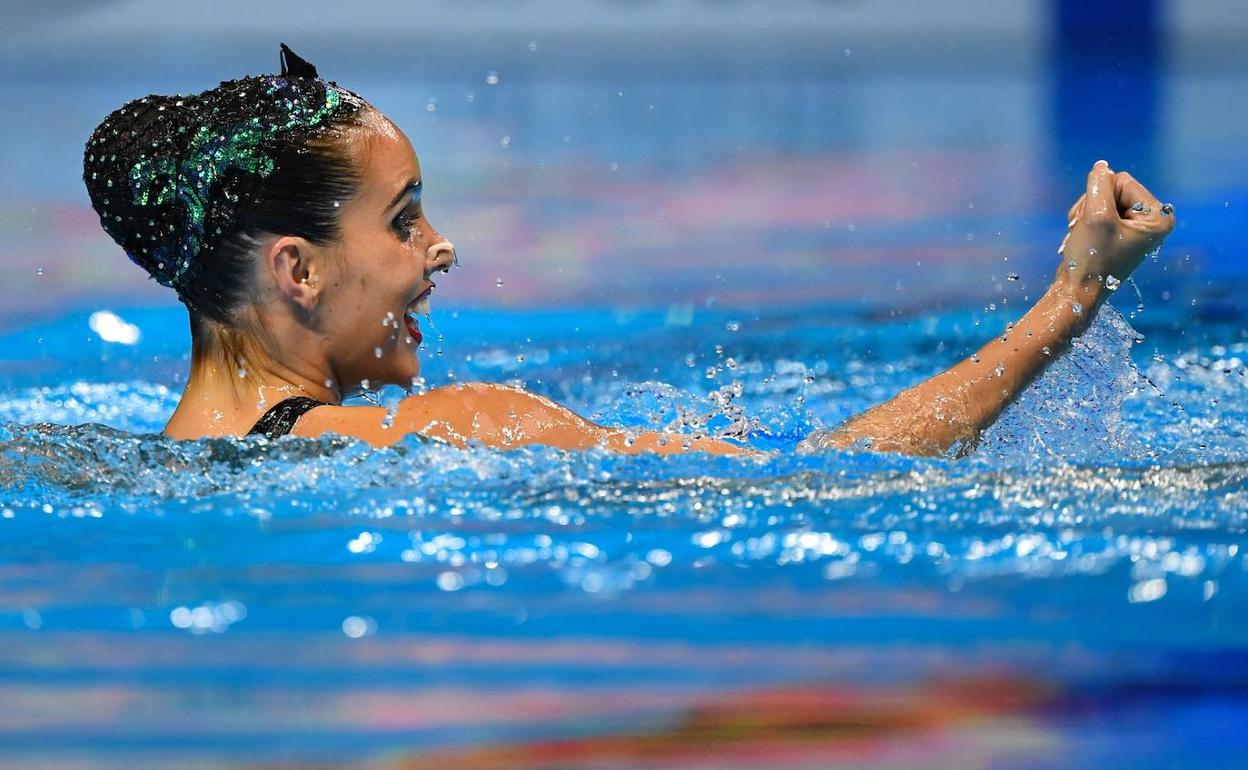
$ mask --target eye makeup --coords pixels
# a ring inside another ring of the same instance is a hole
[[[392,227],[401,240],[410,240],[412,233],[411,229],[413,224],[421,215],[421,198],[422,186],[420,182],[416,181],[403,190],[394,203],[398,203],[404,195],[410,196],[408,203],[399,213],[392,222]]]

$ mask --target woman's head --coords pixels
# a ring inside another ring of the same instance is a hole
[[[400,238],[389,220],[370,230],[362,211],[396,175],[419,181],[419,167],[408,140],[388,120],[354,93],[318,77],[314,68],[283,48],[283,74],[222,82],[218,87],[192,96],[148,96],[125,105],[107,117],[93,133],[84,151],[84,181],[105,231],[155,280],[174,289],[189,311],[197,352],[239,357],[257,346],[276,359],[298,357],[299,368],[321,367],[337,389],[350,389],[364,380],[405,384],[415,373],[415,358],[403,322],[404,305],[390,307],[395,297],[423,290],[433,257],[424,252],[442,238],[423,221],[418,198],[394,208],[422,234]],[[377,231],[391,235],[383,249]],[[372,329],[365,333],[364,318],[371,318]]]

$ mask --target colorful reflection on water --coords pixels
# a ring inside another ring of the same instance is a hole
[[[0,226],[9,274],[0,304],[0,764],[27,767],[879,767],[1238,766],[1248,705],[1244,500],[1248,467],[1243,280],[1232,256],[1244,188],[1230,184],[1238,155],[1193,127],[1122,166],[1151,168],[1184,222],[1157,262],[1146,265],[1071,355],[1005,416],[977,454],[961,462],[794,450],[801,439],[944,367],[1005,326],[1044,285],[1074,187],[1062,159],[1077,142],[1053,133],[1041,76],[1010,74],[899,80],[886,75],[831,79],[772,77],[466,82],[348,83],[394,115],[422,155],[430,217],[459,245],[465,266],[441,283],[423,361],[430,384],[477,379],[519,382],[606,423],[716,431],[745,423],[764,460],[622,457],[599,453],[454,451],[414,440],[380,452],[346,440],[170,442],[158,437],[186,371],[185,318],[112,248],[79,198],[74,152],[53,159],[50,190],[18,188]],[[51,135],[5,124],[6,146],[68,145],[142,84],[21,91]],[[1219,101],[1228,83],[1176,74],[1170,82],[1185,105]],[[1204,172],[1183,159],[1226,157]]]

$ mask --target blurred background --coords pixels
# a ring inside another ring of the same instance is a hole
[[[466,0],[435,2],[0,0],[0,579],[0,766],[29,768],[452,767],[912,768],[1241,767],[1248,747],[1248,398],[1248,272],[1240,255],[1248,228],[1248,9],[1242,0]],[[748,415],[756,447],[782,449],[764,462],[534,451],[449,450],[415,440],[373,453],[351,442],[175,442],[159,436],[189,368],[185,314],[102,231],[80,180],[83,143],[108,112],[147,93],[194,93],[235,77],[278,72],[280,41],[387,113],[420,153],[427,216],[457,245],[463,268],[440,280],[421,370],[433,385],[470,378],[519,382],[609,425],[717,430]],[[1179,214],[1164,251],[1113,297],[1132,326],[1110,312],[1000,420],[977,453],[959,462],[855,453],[793,454],[796,443],[972,352],[1048,286],[1070,206],[1098,158],[1134,174]]]
[[[442,305],[523,307],[642,306],[865,300],[897,313],[1028,296],[1048,281],[1068,206],[1081,191],[1087,168],[1099,157],[1130,171],[1179,211],[1179,229],[1168,242],[1166,266],[1139,272],[1144,290],[1218,315],[1236,304],[1244,203],[1248,13],[1237,0],[1148,0],[1083,3],[1076,0],[796,0],[782,4],[749,0],[463,0],[457,3],[212,2],[6,0],[0,39],[0,84],[9,107],[0,118],[0,323],[8,328],[48,313],[172,303],[172,296],[134,267],[100,229],[81,184],[81,150],[90,131],[111,109],[149,92],[198,92],[224,79],[278,71],[278,42],[284,40],[331,78],[370,99],[410,135],[426,172],[428,216],[458,245],[465,268],[438,293]]]

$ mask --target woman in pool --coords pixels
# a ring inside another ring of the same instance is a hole
[[[516,388],[492,384],[456,385],[406,397],[393,414],[378,406],[341,406],[344,396],[386,383],[410,388],[418,374],[421,333],[415,317],[426,309],[437,275],[455,262],[454,246],[423,216],[421,166],[405,134],[356,94],[318,77],[316,69],[282,45],[282,75],[244,78],[194,96],[147,96],[112,112],[94,132],[84,151],[84,180],[104,228],[135,262],[161,283],[174,288],[190,314],[193,359],[186,389],[164,432],[177,439],[253,434],[313,436],[334,433],[356,436],[376,445],[389,445],[413,432],[461,446],[473,440],[497,448],[539,443],[567,448],[603,447],[619,451],[741,453],[751,450],[726,441],[601,427],[542,397]],[[1086,193],[1074,204],[1053,285],[1010,331],[954,366],[806,443],[823,447],[865,446],[877,450],[929,455],[970,447],[1006,406],[1084,331],[1106,298],[1174,228],[1173,212],[1126,173],[1115,174],[1103,160],[1089,172]]]

